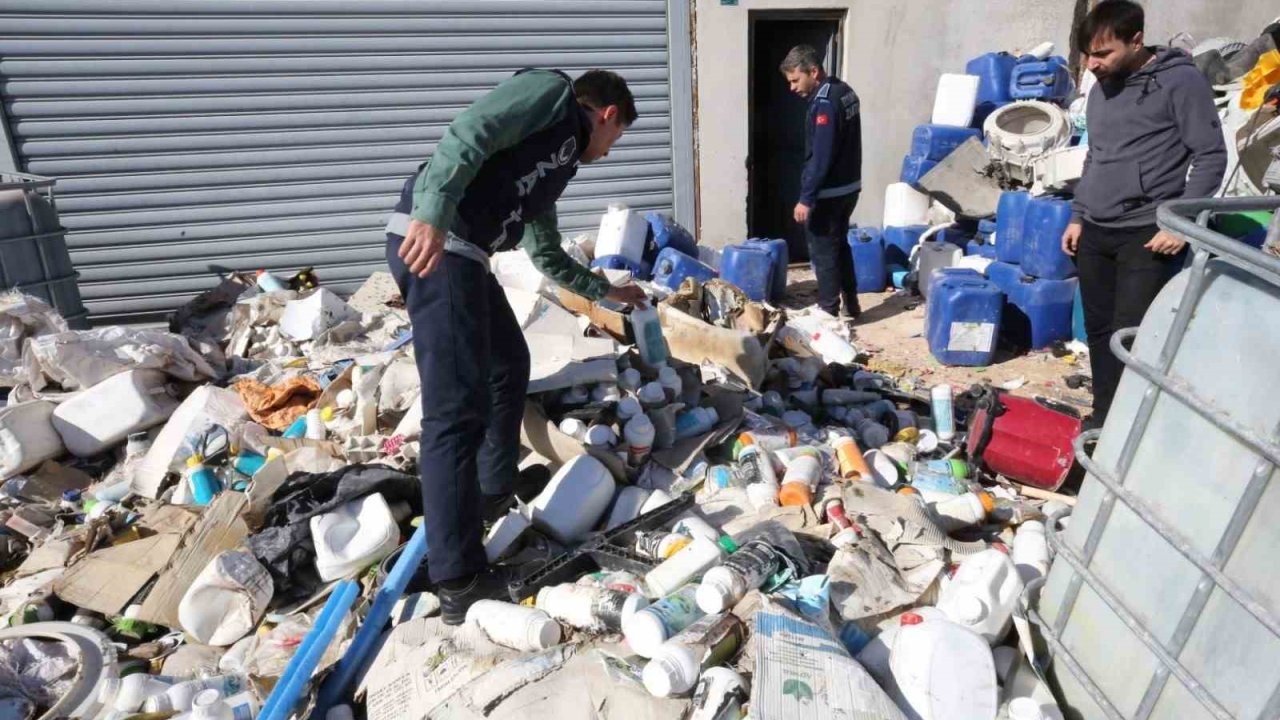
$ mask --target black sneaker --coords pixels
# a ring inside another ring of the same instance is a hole
[[[493,524],[506,515],[514,504],[515,496],[513,492],[501,495],[482,495],[481,506],[482,520],[487,525]]]
[[[465,620],[466,614],[471,605],[479,600],[492,599],[510,601],[505,577],[492,569],[478,573],[463,587],[453,590],[448,589],[442,584],[438,586],[437,593],[440,603],[443,622],[447,625],[461,625]]]

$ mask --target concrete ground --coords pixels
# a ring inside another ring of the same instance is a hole
[[[1089,376],[1088,355],[1075,356],[1064,351],[1016,352],[1008,348],[998,350],[994,364],[984,368],[950,367],[942,365],[930,353],[924,335],[924,303],[922,298],[897,291],[862,295],[858,298],[863,312],[855,327],[854,345],[870,356],[869,366],[917,387],[927,387],[943,382],[951,383],[958,391],[973,384],[985,382],[1015,390],[1019,395],[1051,397],[1075,406],[1086,415],[1092,401],[1088,383],[1077,389],[1067,387],[1066,378],[1075,375]],[[789,272],[788,293],[783,305],[791,309],[802,308],[816,303],[816,283],[810,267],[793,265]]]

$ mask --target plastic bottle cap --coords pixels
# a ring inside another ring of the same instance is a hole
[[[727,535],[722,535],[718,538],[717,543],[722,550],[729,554],[736,552],[739,548],[738,544],[733,539]]]
[[[540,618],[531,618],[527,628],[527,638],[530,647],[542,649],[552,647],[560,642],[562,633],[560,625],[553,619],[548,616]]]
[[[334,417],[334,407],[324,407],[320,412],[321,419],[325,422],[330,422]]]
[[[724,578],[712,578],[709,573],[703,580],[696,593],[695,599],[699,607],[704,613],[711,614],[722,612],[735,600],[732,589],[723,582]]]
[[[979,491],[975,493],[985,512],[985,513],[989,514],[993,512],[995,508],[994,498],[989,492],[983,491]]]
[[[696,677],[691,680],[685,673],[679,658],[671,654],[664,653],[655,657],[647,663],[642,672],[642,680],[647,690],[656,697],[668,697],[674,694],[683,693],[692,687],[693,682],[696,682]]]
[[[900,616],[900,625],[903,626],[916,625],[924,622],[924,618],[919,614],[911,612],[907,612]]]
[[[222,694],[216,689],[206,689],[196,694],[192,702],[192,716],[196,718],[216,718],[218,715],[218,707],[222,701]]]
[[[148,698],[144,703],[144,710],[149,713],[173,712],[176,709],[171,698],[165,692]]]
[[[193,468],[199,465],[203,464],[204,457],[197,453],[188,457],[186,461],[186,466],[189,468]]]

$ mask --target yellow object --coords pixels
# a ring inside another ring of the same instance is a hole
[[[918,429],[914,427],[906,427],[899,431],[893,438],[894,442],[902,442],[914,444],[919,440],[920,435]]]
[[[1240,99],[1240,107],[1245,110],[1253,110],[1259,108],[1268,89],[1280,81],[1280,51],[1274,50],[1263,54],[1253,68],[1243,77],[1243,89]]]
[[[186,465],[188,468],[192,468],[203,463],[204,457],[198,453],[192,455],[188,457],[186,461]]]

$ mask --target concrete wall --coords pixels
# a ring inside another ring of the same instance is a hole
[[[746,238],[746,217],[748,132],[749,12],[754,10],[845,9],[843,63],[834,73],[849,82],[861,97],[864,147],[863,194],[853,219],[860,224],[880,225],[884,187],[897,180],[913,127],[929,119],[938,76],[944,72],[962,72],[965,60],[992,50],[1020,50],[1050,39],[1066,54],[1077,0],[741,0],[737,6],[721,5],[721,0],[696,0],[695,53],[698,127],[699,241],[718,246]],[[1160,44],[1184,28],[1201,40],[1221,34],[1252,38],[1280,12],[1273,0],[1147,0],[1149,37]],[[777,73],[771,66],[760,71]]]

